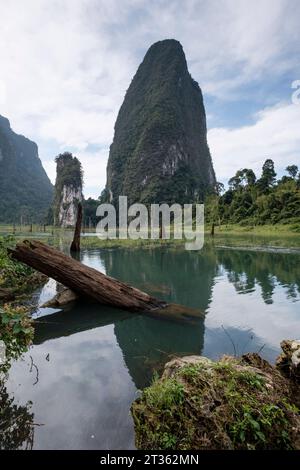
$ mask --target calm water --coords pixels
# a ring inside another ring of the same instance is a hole
[[[35,316],[37,320],[34,344],[23,358],[12,365],[6,389],[20,407],[31,400],[30,419],[35,423],[33,445],[34,449],[134,449],[134,437],[130,406],[140,389],[148,385],[155,370],[159,371],[167,360],[175,355],[198,354],[216,358],[225,353],[231,354],[258,351],[271,362],[275,360],[282,338],[300,338],[300,254],[253,251],[238,249],[207,249],[200,253],[177,250],[89,250],[81,253],[83,263],[126,281],[165,300],[201,309],[204,316],[192,324],[176,322],[135,315],[98,305],[80,303],[64,312],[51,309],[37,309]],[[37,305],[51,297],[56,291],[56,282],[51,281],[34,295]]]

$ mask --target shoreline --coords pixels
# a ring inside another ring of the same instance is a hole
[[[300,224],[292,224],[261,225],[253,226],[244,226],[235,224],[215,226],[214,232],[214,236],[211,236],[211,227],[206,224],[204,234],[204,247],[211,245],[224,248],[262,249],[278,251],[280,249],[284,250],[289,249],[293,251],[300,249]],[[117,248],[156,248],[160,247],[169,248],[177,248],[183,246],[187,240],[176,240],[172,239],[166,240],[136,239],[138,240],[126,239],[110,239],[106,240],[98,238],[94,229],[83,229],[81,236],[81,245],[83,249],[88,248],[100,248],[104,249]],[[61,245],[61,242],[66,244],[70,243],[73,236],[73,228],[61,228],[56,227],[36,225],[31,226],[15,227],[11,224],[0,224],[0,236],[12,236],[18,240],[29,238],[33,238],[55,246]]]

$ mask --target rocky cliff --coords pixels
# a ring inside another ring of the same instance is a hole
[[[21,135],[16,134],[11,128],[9,120],[0,115],[0,222],[15,223],[20,223],[43,222],[48,209],[50,207],[53,195],[53,187],[43,167],[38,155],[38,148],[35,143]]]
[[[65,152],[56,157],[57,170],[55,187],[54,208],[54,224],[61,227],[74,227],[76,222],[78,202],[83,202],[82,185],[82,169],[79,160],[70,153]]]
[[[206,136],[206,118],[202,95],[198,83],[193,80],[188,70],[184,52],[180,43],[175,40],[165,40],[156,43],[151,46],[131,83],[119,112],[115,126],[115,133],[108,160],[106,194],[109,200],[117,204],[118,195],[127,195],[131,203],[139,201],[144,203],[163,202],[170,203],[174,202],[185,203],[201,200],[206,192],[214,187],[216,180]]]

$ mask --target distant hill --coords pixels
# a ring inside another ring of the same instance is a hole
[[[52,201],[53,195],[53,187],[43,167],[38,155],[38,148],[36,144],[25,137],[17,134],[11,129],[9,120],[0,115],[0,222],[15,223],[20,223],[22,217],[23,223],[38,222],[43,222]]]
[[[107,171],[107,182],[104,197],[116,204],[119,195],[127,195],[130,203],[137,202],[149,203],[158,202],[171,202],[185,203],[203,200],[204,195],[214,187],[216,182],[211,156],[207,143],[206,117],[201,90],[197,82],[193,80],[188,70],[185,55],[181,44],[175,40],[163,40],[152,45],[146,54],[131,83],[119,112],[115,126],[114,139],[110,149]]]

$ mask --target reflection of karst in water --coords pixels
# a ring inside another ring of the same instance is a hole
[[[213,255],[204,257],[199,254],[195,255],[182,251],[177,252],[156,250],[147,251],[147,256],[143,257],[140,251],[122,251],[104,252],[101,255],[108,275],[126,280],[130,283],[166,300],[195,308],[201,308],[204,312],[210,303],[212,289],[216,268],[215,260]],[[204,328],[204,319],[200,319],[195,323],[180,323],[150,318],[142,315],[133,317],[125,322],[120,322],[115,325],[115,333],[131,376],[137,388],[141,388],[149,384],[155,370],[159,370],[173,355],[201,354],[203,348]]]
[[[296,254],[292,255],[256,252],[235,249],[235,250],[218,249],[214,251],[208,247],[202,252],[191,252],[176,250],[107,250],[82,252],[83,262],[97,267],[102,266],[107,274],[125,281],[167,301],[206,311],[211,301],[213,287],[218,275],[227,277],[239,293],[248,293],[260,286],[263,299],[267,302],[272,301],[272,286],[280,283],[286,291],[287,298],[299,298],[300,284],[298,269],[300,256]],[[150,383],[154,370],[159,370],[169,358],[175,355],[194,354],[201,354],[203,348],[204,320],[200,318],[196,323],[182,323],[157,319],[141,315],[137,315],[97,304],[81,301],[66,310],[38,319],[43,323],[37,323],[34,343],[39,344],[49,339],[65,336],[103,326],[113,324],[116,337],[123,354],[125,363],[134,382],[139,389]],[[250,330],[244,331],[226,328],[227,332],[234,340],[239,354],[251,350],[257,351],[262,345],[259,338]],[[214,338],[211,344],[208,336],[205,347],[211,357],[217,357],[224,352],[234,354],[233,347],[227,334],[219,327],[212,332]]]
[[[288,298],[296,299],[300,293],[300,272],[299,268],[300,262],[300,255],[296,253],[292,254],[266,252],[248,251],[235,249],[235,250],[218,249],[217,252],[218,263],[225,268],[227,272],[228,280],[234,284],[236,290],[240,293],[248,293],[254,291],[257,284],[260,286],[262,297],[265,303],[271,304],[275,286],[278,283],[286,288],[286,294]]]
[[[30,412],[31,403],[30,402],[23,406],[17,405],[14,401],[14,397],[9,395],[3,382],[0,380],[0,409],[1,413],[0,420],[0,433],[1,437],[0,442],[0,450],[32,449],[34,434],[34,426],[33,422],[34,414]]]
[[[179,356],[195,354],[200,354],[203,348],[204,328],[204,319],[199,319],[198,324],[185,324],[150,318],[143,316],[138,316],[126,321],[115,324],[115,330],[116,337],[123,354],[126,365],[133,380],[137,388],[142,388],[150,384],[154,371],[161,371],[164,364],[174,356]]]
[[[200,252],[190,252],[183,250],[173,250],[154,249],[145,251],[137,250],[115,250],[113,251],[103,250],[100,255],[106,271],[107,275],[120,279],[147,292],[163,299],[169,302],[176,303],[190,307],[199,308],[205,312],[211,300],[213,281],[217,271],[215,252],[206,250],[205,255]]]

